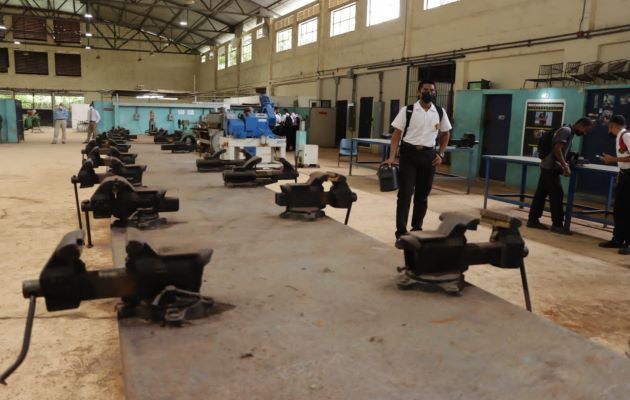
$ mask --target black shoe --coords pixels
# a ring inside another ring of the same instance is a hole
[[[599,243],[599,247],[604,248],[615,248],[619,249],[623,247],[624,247],[624,243],[618,240],[612,239],[612,240]]]
[[[551,232],[563,235],[567,235],[568,236],[572,235],[572,232],[568,230],[563,227],[559,226],[553,226],[550,228]]]
[[[526,226],[529,228],[535,229],[548,230],[549,228],[545,225],[541,223],[537,220],[531,220],[533,221],[528,221]]]
[[[411,228],[411,232],[415,232],[422,231],[424,230],[421,228],[416,228],[418,229],[413,228],[412,230]]]
[[[630,244],[624,244],[618,251],[619,254],[624,255],[630,255]]]
[[[395,247],[398,249],[402,250],[403,248],[402,242],[400,238],[397,238],[395,242]]]

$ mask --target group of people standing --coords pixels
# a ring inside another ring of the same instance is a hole
[[[300,126],[301,118],[298,114],[291,112],[286,108],[284,108],[282,115],[277,107],[275,108],[276,120],[276,126],[273,132],[280,136],[286,137],[287,141],[287,150],[295,150],[296,142],[296,134]]]
[[[60,103],[53,111],[54,129],[54,134],[52,144],[56,144],[61,131],[61,143],[66,144],[66,133],[67,121],[69,114],[63,103]],[[94,102],[90,103],[87,118],[88,125],[87,132],[87,137],[83,144],[87,143],[98,135],[97,125],[101,118],[99,112],[94,107]]]
[[[445,150],[450,138],[451,124],[444,110],[434,104],[437,93],[435,83],[431,81],[422,81],[418,87],[418,101],[402,109],[392,123],[393,131],[390,146],[390,156],[383,164],[398,164],[398,175],[399,189],[397,198],[395,244],[396,248],[402,248],[400,237],[408,233],[409,213],[413,197],[413,211],[411,221],[411,231],[421,231],[427,210],[428,198],[431,191],[436,167],[443,162]],[[571,150],[573,138],[586,135],[594,126],[593,120],[583,116],[570,126],[562,127],[552,134],[550,151],[541,160],[541,172],[537,188],[532,202],[527,225],[530,228],[549,230],[559,234],[569,235],[572,233],[564,228],[563,191],[560,176],[568,177],[573,173],[567,157]],[[614,229],[612,239],[598,244],[603,248],[616,248],[620,254],[630,255],[630,134],[625,117],[621,115],[613,115],[608,123],[608,131],[615,139],[616,155],[603,154],[598,158],[605,164],[617,164],[619,168],[614,203]],[[549,197],[552,221],[551,228],[538,221],[542,215],[547,197]]]

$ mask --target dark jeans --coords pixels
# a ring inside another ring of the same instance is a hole
[[[396,220],[396,238],[407,232],[407,224],[412,195],[414,200],[414,207],[411,224],[413,230],[418,230],[422,228],[423,221],[426,214],[428,203],[428,197],[431,192],[435,169],[431,162],[435,159],[436,153],[433,148],[419,150],[414,147],[403,142],[400,149],[399,182],[399,188],[397,201]]]
[[[617,185],[615,191],[614,214],[614,227],[613,236],[614,240],[623,241],[630,244],[630,171],[625,172],[620,172],[618,176]]]
[[[541,171],[537,189],[534,196],[529,214],[529,221],[536,221],[542,216],[547,196],[549,196],[550,206],[553,226],[562,227],[564,223],[563,199],[564,193],[560,182],[561,170],[541,169]]]

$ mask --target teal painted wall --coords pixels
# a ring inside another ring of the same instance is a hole
[[[474,148],[474,175],[478,176],[480,166],[481,148],[483,140],[483,130],[486,96],[496,94],[507,94],[512,95],[511,119],[508,146],[508,155],[521,155],[524,125],[525,109],[527,100],[544,100],[543,95],[550,100],[565,100],[564,124],[572,123],[583,115],[586,97],[586,92],[584,88],[564,88],[523,89],[511,90],[469,90],[456,92],[453,137],[458,138],[467,132],[473,132],[481,143]],[[521,167],[517,165],[508,164],[506,179],[506,185],[520,185]],[[467,174],[466,156],[462,154],[452,154],[452,171],[457,174]],[[531,170],[528,174],[528,187],[531,189],[535,188],[538,178],[538,169],[529,167]],[[581,138],[576,138],[573,143],[574,152],[581,148]]]
[[[171,132],[178,129],[177,122],[178,119],[191,121],[191,124],[197,122],[201,116],[207,114],[211,108],[204,108],[183,103],[181,107],[169,107],[157,105],[123,105],[117,106],[111,102],[94,102],[96,108],[99,112],[101,116],[101,121],[98,126],[99,132],[118,126],[128,129],[133,134],[144,134],[149,128],[149,115],[152,110],[155,114],[155,123],[157,128],[165,129]],[[173,113],[173,121],[168,121],[168,114]],[[133,119],[136,112],[141,116],[139,120]],[[182,110],[186,113],[180,116],[177,110]],[[192,111],[193,115],[188,114],[189,110]]]
[[[2,99],[0,102],[0,115],[2,115],[3,121],[1,125],[0,136],[0,143],[18,143],[17,125],[16,114],[16,101],[11,99]]]

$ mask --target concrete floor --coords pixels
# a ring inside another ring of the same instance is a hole
[[[4,272],[0,286],[3,302],[0,335],[0,365],[5,366],[12,362],[19,349],[27,303],[21,297],[21,281],[36,277],[62,235],[76,227],[70,176],[78,171],[80,143],[85,134],[70,134],[69,144],[51,146],[49,129],[43,134],[27,134],[27,143],[0,146],[0,181],[4,190],[0,194],[0,217],[2,224],[0,247],[0,266]],[[621,354],[629,350],[630,322],[627,313],[630,297],[627,287],[630,282],[629,259],[595,247],[597,241],[608,236],[606,232],[583,226],[574,226],[578,234],[569,238],[523,229],[531,254],[527,261],[534,311]],[[47,398],[52,399],[80,398],[109,399],[122,397],[122,387],[118,341],[113,310],[115,301],[100,301],[84,304],[76,311],[48,314],[40,302],[30,354],[22,368],[11,378],[7,388],[0,388],[3,397],[15,399]],[[360,198],[353,210],[350,226],[390,245],[393,237],[395,194],[378,192],[374,171],[360,168],[349,182]],[[519,306],[523,303],[518,274],[481,266],[466,273],[468,281]],[[463,196],[455,192],[462,184],[438,181],[431,199],[426,228],[437,226],[439,212],[455,209],[462,211],[479,209],[482,198],[478,195]],[[106,222],[97,221],[94,228],[96,247],[83,255],[89,267],[107,267],[111,264]],[[320,162],[322,169],[336,170],[336,155],[323,149]],[[525,215],[507,205],[492,202],[490,209]],[[486,241],[490,231],[483,227],[471,237]],[[344,212],[328,209],[328,215],[341,220]],[[90,188],[82,191],[82,198],[89,196]],[[345,166],[338,172],[347,173]],[[192,159],[194,155],[181,155]]]

